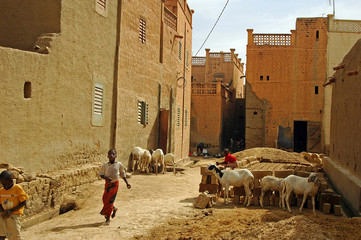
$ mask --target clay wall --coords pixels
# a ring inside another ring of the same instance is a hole
[[[359,120],[361,116],[361,98],[359,94],[361,87],[359,83],[361,80],[361,76],[359,71],[361,59],[361,40],[359,40],[345,57],[342,62],[346,66],[335,71],[334,76],[335,82],[331,84],[332,88],[331,128],[330,143],[330,157],[325,163],[325,172],[330,178],[332,182],[345,198],[347,203],[351,206],[353,211],[360,214],[361,210],[361,169],[360,148],[359,140],[361,136],[361,128]]]
[[[269,104],[270,109],[266,109],[265,130],[265,146],[270,147],[275,147],[275,142],[277,139],[277,134],[278,126],[289,127],[293,127],[293,122],[299,120],[321,122],[323,104],[323,90],[321,87],[325,78],[327,37],[327,21],[323,18],[319,18],[303,19],[299,18],[296,22],[296,31],[292,31],[292,34],[253,34],[253,30],[248,30],[247,61],[247,80],[252,86],[253,91],[258,99],[265,99]],[[248,115],[246,122],[249,122]]]

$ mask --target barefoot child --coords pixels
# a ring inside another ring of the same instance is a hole
[[[115,161],[117,154],[115,149],[108,150],[108,156],[109,162],[104,163],[99,172],[101,178],[105,179],[105,188],[103,196],[103,208],[99,214],[104,215],[106,220],[105,224],[108,225],[110,222],[110,216],[114,219],[117,209],[114,204],[118,189],[120,175],[126,184],[128,189],[132,187],[127,181],[125,174],[124,168],[121,162]]]
[[[24,207],[28,198],[28,196],[24,191],[20,185],[14,184],[13,179],[12,173],[8,170],[4,170],[0,175],[0,181],[3,187],[0,190],[0,240],[2,240],[6,238],[10,240],[21,240],[20,227],[20,217],[23,213]]]

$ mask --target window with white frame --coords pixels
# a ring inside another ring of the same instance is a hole
[[[97,0],[95,2],[95,9],[97,13],[105,17],[107,17],[108,8],[107,4],[108,3],[106,2],[110,0]]]
[[[103,124],[103,105],[104,93],[104,89],[103,85],[99,83],[95,83],[94,86],[93,102],[92,113],[92,125],[95,126],[102,126]]]

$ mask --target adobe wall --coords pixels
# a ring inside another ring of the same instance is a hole
[[[0,47],[0,56],[1,60],[0,71],[1,86],[0,90],[3,115],[0,121],[1,126],[8,126],[1,130],[1,144],[0,153],[3,162],[9,163],[17,167],[23,167],[26,172],[35,172],[61,168],[70,165],[76,164],[78,159],[85,159],[90,162],[97,161],[97,155],[105,155],[110,145],[111,113],[114,66],[116,27],[116,1],[109,4],[108,18],[103,17],[96,12],[94,2],[63,0],[61,9],[62,21],[60,34],[48,35],[49,55],[3,47]],[[102,83],[104,88],[103,101],[103,119],[102,126],[92,126],[92,119],[94,87],[94,83]],[[25,82],[31,82],[31,98],[24,98],[24,88]],[[28,6],[19,4],[17,11],[29,11],[29,9],[19,9]],[[103,48],[95,54],[93,50]],[[22,27],[16,31],[23,32]]]
[[[341,62],[346,66],[338,70],[334,73],[335,82],[331,84],[333,89],[332,94],[330,149],[330,159],[326,162],[324,167],[325,171],[330,178],[332,182],[342,194],[353,208],[354,212],[361,213],[361,169],[360,148],[361,128],[360,124],[361,112],[361,98],[359,93],[361,90],[360,80],[361,82],[361,76],[359,71],[361,59],[361,40],[359,40]],[[358,71],[358,74],[352,75],[349,72]]]
[[[191,136],[190,152],[194,153],[193,152],[197,150],[197,146],[200,142],[204,142],[206,146],[207,152],[214,154],[219,152],[220,148],[222,120],[222,113],[221,109],[222,103],[221,94],[212,95],[196,94],[192,94],[192,101],[191,124]]]
[[[327,19],[321,18],[298,18],[296,22],[296,31],[292,31],[290,43],[285,45],[279,44],[267,44],[255,45],[253,42],[253,30],[248,30],[249,38],[247,48],[247,80],[252,86],[253,91],[258,98],[266,100],[270,106],[270,111],[266,111],[265,128],[265,146],[270,147],[275,147],[275,142],[277,139],[277,134],[278,126],[289,127],[293,127],[293,121],[299,120],[320,122],[322,118],[323,100],[323,88],[321,87],[325,79],[327,35]],[[315,94],[315,87],[318,87],[318,94]],[[316,31],[319,31],[317,39],[316,35]]]
[[[191,69],[191,58],[189,53],[187,69],[186,64],[186,51],[191,52],[192,29],[191,24],[185,16],[183,10],[178,3],[173,9],[177,12],[177,31],[162,23],[160,17],[162,9],[161,1],[142,1],[128,2],[124,1],[122,8],[122,14],[120,46],[119,73],[118,91],[117,132],[116,145],[122,159],[127,162],[131,151],[136,146],[150,149],[154,149],[158,147],[159,118],[158,113],[160,109],[170,110],[170,124],[168,138],[173,139],[168,149],[175,154],[175,159],[181,159],[188,156],[189,144]],[[148,125],[142,125],[137,122],[138,110],[137,105],[139,101],[144,101],[148,103]],[[139,42],[139,17],[146,21],[146,44]],[[181,59],[179,59],[179,41],[182,42]],[[159,57],[161,48],[163,48],[163,59]],[[183,113],[187,112],[187,117]]]
[[[265,109],[266,105],[264,100],[258,98],[253,91],[251,86],[247,81],[245,86],[246,104],[246,110],[245,114],[246,120],[245,125],[245,146],[247,149],[257,147],[264,146],[264,129],[265,121],[264,117]]]
[[[333,15],[328,15],[328,19],[329,23],[328,26],[329,30],[328,34],[327,57],[327,78],[331,78],[334,73],[333,67],[335,67],[342,63],[342,58],[346,55],[361,36],[361,21],[349,20],[336,20]],[[324,88],[325,93],[324,102],[323,124],[324,138],[323,143],[324,147],[324,151],[329,154],[330,140],[330,130],[331,112],[332,86],[328,86]]]
[[[2,1],[0,8],[1,17],[0,22],[0,46],[20,49],[25,50],[32,50],[37,37],[45,33],[59,33],[60,29],[61,1],[57,0],[29,0],[25,1],[21,0],[14,0],[10,1]]]

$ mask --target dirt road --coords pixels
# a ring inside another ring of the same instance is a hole
[[[24,230],[23,239],[30,240],[49,239],[53,240],[68,239],[74,240],[81,239],[230,239],[360,239],[361,233],[361,222],[357,219],[350,219],[322,214],[319,210],[314,217],[311,210],[306,209],[302,215],[294,213],[290,214],[273,206],[262,209],[255,206],[247,207],[231,204],[225,205],[221,201],[212,208],[203,210],[194,208],[193,204],[198,194],[199,183],[201,179],[199,167],[188,167],[183,174],[178,173],[175,175],[171,173],[156,175],[135,174],[129,180],[133,188],[128,190],[122,181],[116,201],[116,205],[119,209],[116,216],[111,222],[109,226],[103,226],[104,219],[99,213],[102,207],[101,199],[103,190],[103,181],[98,181],[87,187],[79,190],[79,210],[68,212],[50,220]]]

